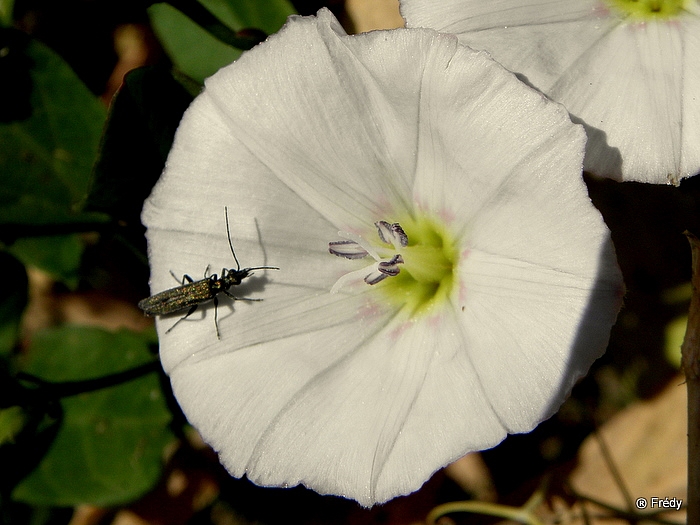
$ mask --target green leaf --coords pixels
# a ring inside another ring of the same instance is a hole
[[[92,165],[95,159],[106,113],[97,99],[59,56],[37,41],[22,42],[15,31],[3,29],[1,34],[12,41],[5,53],[16,57],[15,77],[3,79],[3,83],[12,82],[18,77],[28,72],[30,81],[29,88],[23,91],[29,94],[28,114],[24,115],[12,115],[0,124],[0,171],[3,175],[3,184],[0,188],[0,224],[4,227],[21,224],[39,225],[57,223],[84,222],[98,217],[80,215],[80,205],[86,196]],[[23,103],[16,99],[1,101],[8,106]]]
[[[179,11],[168,4],[161,3],[149,7],[148,12],[154,30],[165,50],[177,69],[195,81],[201,84],[205,78],[211,75],[220,68],[236,60],[240,56],[241,51],[222,43]]]
[[[2,77],[0,105],[0,171],[3,175],[3,183],[0,187],[0,237],[14,255],[25,263],[44,269],[70,286],[77,285],[77,273],[83,246],[77,236],[35,237],[78,231],[93,230],[109,220],[104,214],[81,212],[81,206],[86,197],[92,166],[95,160],[105,113],[99,102],[61,58],[43,45],[14,30],[0,29],[0,36],[6,56],[0,60],[0,70],[8,75]]]
[[[0,273],[4,280],[3,291],[0,297],[0,356],[8,356],[15,347],[19,336],[19,330],[22,314],[27,304],[28,290],[28,280],[24,265],[8,253],[0,251]]]
[[[276,33],[284,24],[288,16],[297,13],[289,0],[268,0],[264,2],[257,0],[202,0],[201,3],[210,11],[228,26],[238,31],[247,28],[259,29],[268,34]]]
[[[92,187],[84,209],[109,214],[118,225],[114,233],[120,247],[129,247],[131,253],[140,256],[143,268],[147,269],[145,229],[139,220],[143,204],[162,172],[178,125],[193,97],[172,75],[170,68],[162,67],[145,67],[129,71],[112,103],[98,160],[95,166]],[[144,283],[148,279],[147,274],[141,277]]]
[[[178,125],[184,112],[193,98],[173,77],[169,69],[161,67],[146,67],[129,71],[112,104],[99,156],[94,172],[94,179],[85,209],[106,213],[123,223],[141,226],[140,215],[143,204],[162,172]],[[137,233],[143,239],[143,230]]]
[[[664,351],[665,357],[668,363],[677,368],[681,369],[681,350],[687,327],[688,316],[684,315],[676,318],[666,324],[664,332],[664,340],[665,338]]]
[[[174,439],[168,427],[171,418],[160,386],[158,374],[150,374],[118,385],[62,398],[63,420],[55,440],[38,467],[14,489],[13,499],[36,505],[67,506],[86,503],[102,506],[118,505],[134,500],[153,487],[161,475],[163,449]],[[63,327],[38,334],[32,344],[23,370],[44,380],[55,382],[82,381],[120,372],[155,360],[148,347],[153,335],[144,336],[124,331],[112,333],[94,328],[76,327]]]
[[[170,5],[163,3],[151,5],[148,11],[152,25],[162,44],[177,69],[199,83],[222,67],[232,62],[240,56],[241,51],[215,38],[212,34]],[[268,0],[264,2],[257,0],[202,0],[201,4],[227,27],[235,31],[246,29],[256,29],[268,34],[278,31],[286,21],[287,17],[295,12],[289,0]]]
[[[0,409],[0,445],[7,443],[13,443],[16,437],[25,425],[26,417],[24,412],[20,406],[13,406],[5,409]]]
[[[12,25],[13,20],[13,16],[14,0],[0,0],[0,25],[7,27]]]
[[[62,282],[70,289],[76,289],[79,279],[78,271],[84,246],[77,235],[56,235],[45,237],[29,237],[19,239],[6,249],[9,252],[26,265],[40,268]]]

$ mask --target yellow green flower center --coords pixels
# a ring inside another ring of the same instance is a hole
[[[696,0],[607,0],[609,5],[619,12],[636,20],[640,20],[669,19],[677,17],[686,7],[690,3]]]
[[[428,314],[443,306],[447,305],[457,283],[456,270],[459,260],[459,251],[454,238],[442,221],[436,220],[422,216],[400,218],[399,223],[405,232],[408,239],[408,245],[399,250],[403,260],[399,274],[383,281],[378,287],[390,302],[406,309],[406,313],[412,317],[422,314]]]

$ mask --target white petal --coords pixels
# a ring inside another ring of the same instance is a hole
[[[683,73],[681,36],[676,28],[668,24],[651,23],[644,26],[617,26],[578,60],[576,68],[564,73],[548,91],[549,95],[565,104],[571,113],[585,122],[589,138],[584,168],[589,171],[616,178],[661,183],[676,182],[680,179],[695,173],[680,173]]]
[[[529,431],[533,419],[544,420],[555,412],[568,395],[575,380],[585,374],[591,362],[602,354],[607,338],[599,329],[603,326],[611,327],[617,312],[609,309],[607,305],[620,303],[622,292],[617,268],[609,264],[612,248],[610,244],[600,246],[601,266],[596,274],[572,274],[555,267],[548,267],[473,249],[463,267],[464,280],[468,284],[459,303],[465,320],[463,325],[471,362],[477,371],[491,405],[509,433]],[[503,357],[494,360],[494,351]]]
[[[482,203],[465,228],[465,237],[469,248],[464,252],[459,278],[464,287],[456,301],[457,310],[463,312],[465,335],[470,356],[494,409],[509,432],[527,431],[529,420],[544,419],[553,413],[568,394],[573,383],[604,350],[606,336],[598,330],[614,323],[623,292],[619,270],[614,261],[613,249],[605,225],[587,197],[585,185],[578,175],[584,143],[578,130],[552,127],[552,136],[540,135],[541,146],[534,142],[532,151],[489,193],[482,195]],[[504,357],[494,360],[494,348]],[[531,126],[539,125],[533,114]]]
[[[409,27],[423,26],[458,34],[460,41],[477,49],[484,49],[506,67],[516,72],[527,82],[566,106],[572,115],[586,125],[589,140],[584,168],[596,174],[622,180],[677,184],[680,179],[696,174],[700,169],[700,101],[694,93],[698,71],[694,58],[699,47],[697,34],[700,29],[700,16],[685,11],[675,20],[637,24],[625,22],[621,16],[606,8],[598,0],[558,0],[538,1],[504,0],[486,3],[472,0],[402,0],[401,7]]]
[[[212,271],[233,267],[222,210],[228,205],[232,241],[242,266],[277,265],[280,271],[258,271],[230,292],[262,302],[221,300],[218,313],[221,341],[216,338],[211,304],[165,334],[181,314],[159,319],[161,359],[185,414],[215,449],[230,472],[262,484],[291,485],[302,483],[321,492],[345,495],[368,505],[414,490],[436,469],[471,450],[495,445],[509,431],[527,431],[557,407],[573,381],[601,351],[619,304],[619,278],[601,218],[591,206],[580,176],[583,146],[582,130],[568,121],[562,109],[522,85],[499,66],[457,44],[456,39],[425,30],[399,30],[347,38],[325,10],[316,18],[295,18],[279,33],[212,78],[184,117],[164,174],[144,208],[155,292],[174,286],[169,270],[198,278],[209,264]],[[367,261],[343,259],[328,253],[328,243],[338,239],[338,230],[350,233],[345,238],[376,236],[375,222],[388,219],[386,209],[420,214],[425,208],[451,224],[463,248],[459,278],[463,286],[439,316],[407,323],[372,285],[350,283],[329,293],[340,277],[362,269]],[[590,330],[590,347],[571,357],[577,330]],[[462,81],[473,86],[469,98],[455,87]],[[527,315],[527,296],[537,303],[531,318]]]
[[[556,189],[558,184],[574,184],[578,193],[582,189],[579,179],[585,136],[582,129],[572,125],[564,108],[548,100],[539,93],[516,81],[513,75],[485,55],[461,47],[453,55],[448,67],[434,70],[424,79],[414,198],[424,208],[438,216],[449,209],[455,223],[467,224],[471,217],[491,205],[490,200],[504,193],[541,191],[540,182]],[[526,173],[516,184],[521,185],[517,190],[509,188],[509,179],[515,173]],[[538,178],[547,173],[549,183]]]
[[[681,177],[697,173],[700,165],[700,120],[700,97],[697,90],[700,83],[700,69],[697,64],[696,57],[700,56],[700,33],[697,20],[689,17],[681,22],[683,38],[682,77],[683,81],[682,88],[682,136],[680,164],[680,171]]]
[[[545,92],[566,71],[597,41],[619,22],[618,18],[601,9],[599,0],[547,0],[541,1],[499,0],[492,2],[480,2],[465,0],[401,0],[401,9],[409,27],[430,27],[458,35],[460,41],[475,49],[485,49],[507,68],[524,76],[527,82]]]
[[[342,227],[375,214],[389,204],[406,206],[412,184],[414,157],[406,154],[406,144],[416,144],[418,103],[425,61],[432,56],[425,51],[436,41],[448,40],[453,48],[457,43],[452,39],[425,30],[408,36],[405,32],[375,32],[348,39],[330,13],[321,10],[318,18],[295,18],[281,31],[208,80],[203,98],[211,98],[213,105],[223,114],[230,134],[251,152],[283,182],[314,208],[323,210],[327,219]],[[411,69],[404,66],[408,61],[413,61]],[[312,95],[308,90],[309,84],[315,87]]]
[[[367,506],[416,489],[439,466],[474,448],[491,446],[504,437],[504,429],[495,417],[459,340],[459,329],[447,318],[447,326],[434,326],[427,330],[421,325],[398,327],[392,323],[377,333],[367,333],[363,321],[221,355],[217,360],[200,361],[171,373],[175,392],[196,391],[198,395],[179,398],[185,412],[220,453],[222,461],[235,476],[245,474],[259,485],[303,484],[323,493],[342,494]],[[454,449],[454,435],[462,435],[462,446]],[[320,339],[328,341],[321,356],[317,350]],[[441,410],[435,411],[435,398],[441,398]],[[231,436],[236,436],[236,446],[230,446]],[[446,386],[453,395],[444,395]],[[264,375],[258,372],[264,362]],[[373,324],[378,330],[384,323]]]

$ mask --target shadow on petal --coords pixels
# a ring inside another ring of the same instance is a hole
[[[567,372],[562,376],[567,379],[559,387],[546,411],[546,417],[549,417],[558,411],[563,400],[569,396],[573,387],[577,380],[586,375],[592,360],[600,358],[605,352],[610,336],[610,331],[616,320],[619,311],[622,305],[625,289],[620,270],[617,265],[613,244],[609,239],[602,247],[599,256],[598,270],[595,281],[585,312],[582,316],[572,348],[569,353],[570,359],[567,365]]]
[[[622,165],[622,156],[618,148],[613,147],[608,144],[607,135],[603,130],[593,127],[578,117],[570,115],[572,122],[582,125],[586,132],[588,139],[586,146],[586,151],[584,161],[584,169],[619,182],[623,182]]]

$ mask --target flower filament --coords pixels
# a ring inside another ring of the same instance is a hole
[[[364,280],[367,284],[374,285],[389,277],[397,276],[400,272],[399,264],[405,263],[400,253],[394,253],[391,258],[384,259],[379,256],[376,251],[366,244],[362,238],[358,237],[356,241],[352,239],[329,242],[329,252],[335,255],[349,259],[358,259],[371,255],[377,262],[357,272],[352,272],[340,278],[331,289],[331,293],[336,293],[347,281],[355,280],[358,275],[364,274]],[[385,221],[375,222],[379,237],[385,244],[392,244],[396,252],[408,245],[408,239],[404,231],[398,223],[391,224]],[[338,233],[341,235],[350,236],[349,234]]]
[[[407,218],[403,221],[407,226],[408,234],[398,222],[377,221],[375,225],[380,243],[372,244],[360,236],[347,233],[339,232],[346,239],[329,243],[329,252],[337,256],[353,260],[371,256],[374,260],[373,264],[344,275],[331,287],[331,293],[336,293],[347,284],[361,280],[370,285],[384,284],[379,288],[386,294],[388,301],[399,306],[407,306],[411,315],[448,298],[453,290],[455,269],[458,261],[458,253],[454,242],[444,226],[437,222],[423,217],[419,218]]]

